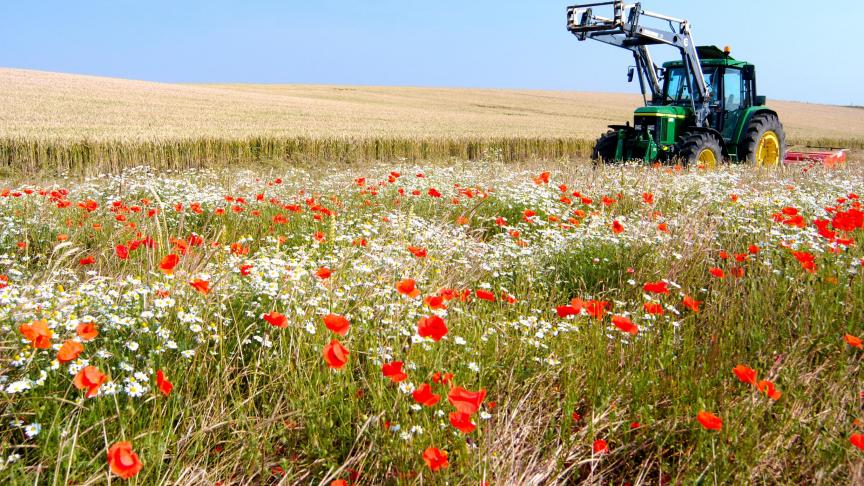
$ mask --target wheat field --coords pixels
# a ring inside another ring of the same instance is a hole
[[[631,118],[633,109],[641,103],[639,95],[553,91],[296,85],[192,85],[159,83],[15,69],[0,69],[0,137],[48,140],[148,140],[196,138],[292,137],[409,138],[492,138],[500,137],[595,138],[609,123],[620,123]],[[864,111],[854,108],[771,100],[770,105],[779,112],[789,134],[793,139],[843,138],[864,138]]]
[[[632,110],[642,102],[639,95],[527,90],[285,85],[206,85],[170,84],[15,69],[0,69],[0,163],[37,169],[114,168],[143,163],[186,166],[233,160],[280,159],[383,159],[402,158],[417,159],[449,157],[476,159],[491,151],[500,153],[503,160],[584,155],[607,125],[632,119]],[[864,139],[864,118],[859,108],[775,101],[769,102],[780,114],[792,143],[859,147]]]

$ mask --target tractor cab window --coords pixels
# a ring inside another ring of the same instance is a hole
[[[725,110],[730,111],[737,110],[741,108],[745,101],[746,95],[741,71],[738,69],[727,68],[723,77],[724,91]]]
[[[664,93],[665,99],[664,104],[680,104],[689,105],[692,98],[688,84],[686,73],[683,67],[673,67],[667,69],[665,76]],[[703,71],[706,84],[710,87],[712,94],[716,97],[718,92],[717,85],[717,77],[718,67],[704,66]]]

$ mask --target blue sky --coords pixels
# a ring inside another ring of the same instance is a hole
[[[559,89],[583,91],[638,92],[637,84],[626,84],[626,71],[633,58],[625,51],[593,42],[579,42],[565,30],[565,2],[545,0],[517,1],[456,0],[278,1],[250,0],[48,1],[5,1],[0,4],[0,66],[90,74],[170,82],[256,82]],[[864,62],[860,61],[859,29],[853,26],[864,17],[864,2],[844,0],[814,4],[801,1],[726,0],[722,2],[647,0],[642,3],[646,9],[691,20],[697,44],[732,45],[734,56],[756,63],[760,92],[772,98],[864,106],[864,91],[859,87],[864,76]],[[656,57],[667,58],[676,52],[659,48]]]

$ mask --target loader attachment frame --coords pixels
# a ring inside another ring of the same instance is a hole
[[[698,53],[692,37],[689,21],[643,10],[640,3],[627,4],[622,0],[611,1],[567,6],[567,29],[581,41],[592,39],[631,51],[634,57],[644,98],[647,94],[646,89],[650,89],[651,99],[654,104],[663,104],[664,99],[658,66],[654,63],[648,47],[652,45],[667,45],[677,48],[680,52],[690,93],[695,93],[690,99],[698,127],[707,127],[712,97],[711,89],[706,83]],[[640,20],[645,17],[668,23],[668,29],[660,29],[641,25]],[[596,11],[612,7],[612,16],[599,16]]]

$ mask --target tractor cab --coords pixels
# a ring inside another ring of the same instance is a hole
[[[735,137],[735,130],[748,108],[765,105],[765,98],[756,96],[755,65],[734,59],[730,56],[728,47],[723,51],[714,46],[701,46],[696,49],[701,61],[702,72],[710,93],[708,104],[709,108],[707,119],[708,125],[721,133],[722,137],[727,144]],[[687,73],[682,61],[674,61],[663,64],[664,81],[662,95],[659,100],[652,100],[652,104],[683,106],[689,106],[693,99],[687,80]]]

